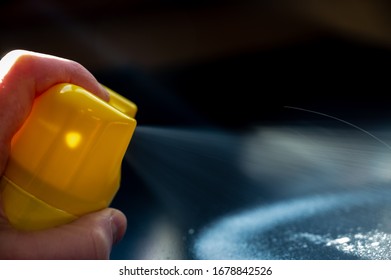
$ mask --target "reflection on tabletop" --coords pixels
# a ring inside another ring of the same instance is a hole
[[[245,132],[235,133],[211,129],[142,127],[135,133],[132,146],[125,159],[133,181],[136,176],[148,190],[146,197],[158,203],[147,206],[139,201],[138,212],[126,213],[131,219],[138,219],[138,229],[123,241],[120,251],[114,247],[113,258],[170,259],[391,259],[390,177],[391,150],[386,144],[391,137],[386,129],[374,129],[367,133],[345,124],[331,122],[326,124],[314,125],[260,126]]]

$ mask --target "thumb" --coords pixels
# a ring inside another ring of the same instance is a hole
[[[109,259],[111,251],[113,245],[120,241],[123,237],[126,231],[127,221],[125,216],[120,210],[109,208],[97,212],[86,215],[80,218],[72,223],[65,225],[58,229],[65,233],[67,233],[69,237],[68,245],[63,243],[62,251],[64,257],[84,259]],[[61,241],[60,238],[56,238],[56,241]]]
[[[116,243],[121,240],[126,230],[127,223],[125,215],[118,210],[112,208],[108,208],[103,210],[86,215],[69,224],[46,230],[33,232],[24,232],[18,231],[10,227],[8,229],[0,228],[0,252],[7,252],[5,256],[0,256],[0,258],[15,259],[109,259],[112,247]]]

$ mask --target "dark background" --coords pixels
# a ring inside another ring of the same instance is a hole
[[[361,121],[386,120],[390,117],[388,97],[390,90],[389,76],[391,39],[390,6],[389,1],[340,1],[333,3],[326,1],[277,1],[164,1],[154,0],[120,1],[50,1],[40,0],[36,1],[1,1],[1,35],[0,50],[2,54],[14,48],[28,49],[52,54],[76,60],[85,66],[104,83],[135,101],[140,108],[138,118],[140,124],[186,124],[205,122],[236,129],[249,125],[311,116],[282,108],[284,106],[297,106],[333,115],[350,120],[357,119]],[[195,110],[197,117],[191,114],[188,110]]]

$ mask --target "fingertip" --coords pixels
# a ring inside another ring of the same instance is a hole
[[[92,213],[86,215],[73,222],[85,228],[93,229],[97,232],[99,232],[104,235],[104,239],[108,241],[110,240],[111,245],[116,243],[120,241],[123,237],[126,231],[127,225],[127,218],[120,210],[112,208],[108,208]]]
[[[115,244],[119,242],[124,236],[126,231],[127,225],[127,219],[123,212],[113,208],[109,208],[108,211],[110,211],[110,221],[112,236],[113,244]]]
[[[125,215],[119,210],[112,208],[105,208],[105,209],[85,215],[71,223],[57,228],[57,232],[66,232],[70,233],[68,243],[73,245],[75,251],[71,253],[76,255],[70,258],[93,259],[108,259],[110,255],[113,245],[119,242],[123,237],[125,233],[127,225],[127,220]],[[68,255],[67,251],[71,248],[66,248],[63,253],[63,255]]]
[[[100,95],[103,100],[107,102],[111,101],[110,100],[110,95],[108,91],[105,86],[104,86],[100,84],[100,89],[101,87],[100,92],[101,94]]]

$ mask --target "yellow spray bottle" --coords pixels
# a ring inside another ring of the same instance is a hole
[[[30,114],[21,128],[12,139],[9,161],[0,182],[1,198],[4,212],[11,224],[15,227],[22,230],[38,230],[57,226],[71,221],[85,214],[105,208],[109,205],[117,192],[120,185],[122,159],[126,151],[136,126],[135,116],[137,109],[135,104],[109,89],[110,101],[106,102],[80,87],[72,84],[58,84],[51,88],[36,99]]]

